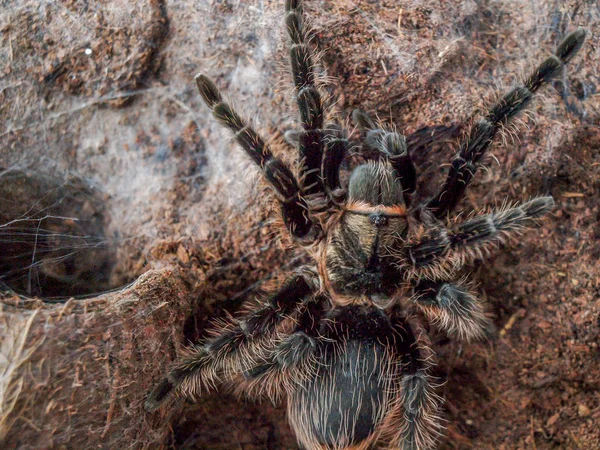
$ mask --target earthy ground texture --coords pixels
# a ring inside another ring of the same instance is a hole
[[[297,125],[283,34],[283,0],[197,0],[73,1],[0,0],[0,427],[0,447],[26,449],[64,448],[297,449],[285,417],[285,407],[248,402],[218,391],[195,402],[179,402],[147,415],[141,406],[149,389],[163,376],[188,343],[200,340],[211,322],[272,289],[307,257],[278,236],[269,192],[248,159],[209,116],[191,81],[197,72],[208,73],[264,135],[276,137]],[[468,212],[549,192],[558,204],[549,220],[470,267],[471,277],[497,330],[490,342],[463,345],[431,330],[448,428],[441,449],[600,449],[600,100],[600,8],[595,1],[325,1],[309,1],[305,4],[334,113],[352,128],[348,115],[359,105],[408,136],[423,177],[420,187],[425,195],[435,189],[469,120],[552,52],[565,33],[584,26],[589,39],[562,78],[543,91],[513,132],[507,131],[492,150],[488,171],[481,171],[459,209]],[[282,146],[282,157],[293,160],[294,150]]]

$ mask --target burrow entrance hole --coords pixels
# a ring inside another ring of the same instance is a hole
[[[34,171],[0,168],[0,287],[28,297],[36,296],[45,299],[62,299],[95,294],[111,290],[130,282],[134,278],[118,272],[119,247],[115,238],[109,234],[110,221],[102,194],[82,179],[74,177],[59,179]]]

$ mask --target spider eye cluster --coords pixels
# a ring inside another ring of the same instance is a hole
[[[371,223],[376,226],[374,227],[381,228],[385,226],[389,223],[389,219],[388,218],[385,214],[381,213],[374,213],[369,215],[369,218],[371,222]]]

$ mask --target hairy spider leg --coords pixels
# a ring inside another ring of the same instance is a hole
[[[345,200],[346,192],[342,187],[339,174],[341,166],[349,151],[350,143],[343,129],[338,123],[331,122],[325,124],[323,131],[325,136],[323,137],[324,147],[323,156],[321,166],[321,177],[323,186],[329,200],[336,206],[341,206]],[[285,134],[286,141],[291,145],[299,149],[300,147],[300,137],[305,131],[289,130]],[[320,208],[318,204],[313,207],[313,202],[310,202],[310,210],[316,212],[328,210],[331,206],[325,198],[325,204]]]
[[[554,207],[554,201],[552,197],[538,197],[512,208],[502,208],[494,210],[488,214],[478,215],[464,222],[447,228],[440,226],[430,229],[403,249],[403,255],[399,255],[398,264],[399,269],[408,271],[409,275],[415,276],[424,275],[430,278],[436,278],[451,275],[462,266],[476,256],[483,256],[482,252],[489,250],[491,246],[535,223],[535,220],[548,213]]]
[[[325,191],[329,199],[338,205],[342,205],[346,198],[346,191],[342,188],[340,180],[340,168],[342,163],[348,154],[349,142],[340,126],[333,124],[325,126],[329,132],[325,139],[325,146],[321,170],[322,178]]]
[[[241,373],[235,390],[239,393],[260,398],[261,396],[266,395],[274,401],[279,400],[283,393],[288,393],[297,387],[296,383],[309,376],[314,372],[314,366],[317,362],[315,356],[317,352],[321,337],[319,331],[320,324],[328,309],[329,299],[324,296],[318,296],[310,298],[299,307],[299,312],[295,319],[296,325],[288,334],[287,330],[278,333],[275,339],[264,340],[256,365],[245,370]]]
[[[554,55],[548,58],[538,66],[536,70],[529,76],[523,85],[514,88],[506,94],[493,106],[489,109],[485,117],[475,124],[461,144],[458,152],[452,161],[446,180],[435,196],[425,205],[433,211],[436,217],[441,218],[456,207],[475,173],[482,159],[498,131],[520,112],[528,106],[537,90],[560,74],[565,64],[575,56],[585,41],[586,33],[584,29],[578,29],[566,37],[558,47]]]
[[[436,394],[429,381],[428,369],[430,365],[431,351],[428,347],[419,345],[419,342],[427,341],[423,334],[417,339],[411,325],[404,317],[400,308],[396,307],[390,316],[391,324],[397,336],[396,344],[401,370],[400,390],[392,413],[393,421],[398,421],[397,425],[393,431],[392,448],[407,450],[422,450],[434,448],[443,433],[442,421],[440,411],[442,398]]]
[[[231,106],[224,102],[218,89],[210,79],[202,74],[198,74],[195,79],[199,91],[204,101],[211,110],[218,122],[233,132],[236,140],[241,147],[262,170],[266,178],[274,188],[281,205],[284,223],[292,236],[301,239],[309,235],[312,228],[312,222],[307,216],[307,207],[295,178],[290,169],[279,159],[274,156],[268,146],[256,131],[243,120]]]
[[[426,279],[420,279],[413,287],[413,299],[418,307],[423,310],[430,322],[462,341],[467,341],[484,338],[490,330],[489,320],[485,317],[482,304],[467,288],[456,282],[452,283],[447,281],[434,281]]]
[[[324,108],[322,99],[317,87],[312,54],[308,44],[306,32],[303,25],[301,0],[286,0],[285,8],[286,12],[285,24],[291,40],[290,57],[297,102],[303,131],[298,133],[298,139],[301,163],[300,176],[302,191],[307,195],[322,194],[324,190],[321,173],[325,135],[327,131],[323,129],[324,123]]]
[[[220,381],[219,376],[231,377],[247,368],[256,365],[252,345],[254,338],[270,334],[281,321],[295,311],[298,305],[314,291],[313,280],[307,280],[307,274],[293,276],[287,280],[278,292],[270,296],[262,307],[243,316],[236,322],[229,323],[215,330],[219,334],[199,346],[193,346],[190,350],[190,356],[177,364],[167,376],[148,396],[145,405],[147,411],[154,411],[177,390],[181,389],[191,396],[200,394],[202,390],[213,386]]]
[[[408,149],[405,136],[398,133],[385,130],[380,127],[376,123],[370,116],[360,109],[355,109],[352,115],[354,122],[358,125],[360,129],[366,132],[365,145],[369,148],[376,150],[387,158],[393,168],[405,194],[411,194],[415,192],[417,181],[417,175],[416,170]],[[410,195],[405,195],[405,201],[408,206],[410,203]]]
[[[287,394],[296,388],[296,383],[305,378],[314,371],[313,367],[316,362],[315,354],[318,344],[318,326],[324,315],[327,299],[323,296],[318,296],[314,298],[310,297],[300,304],[288,324],[295,323],[291,330],[288,326],[278,327],[276,332],[267,337],[256,337],[261,343],[252,347],[253,355],[244,359],[244,366],[239,366],[228,374],[230,379],[224,380],[226,385],[239,395],[251,398],[260,399],[266,396],[276,404]]]
[[[329,300],[323,296],[318,296],[302,304],[299,315],[296,319],[296,324],[291,333],[285,336],[281,336],[275,347],[269,350],[269,354],[263,363],[252,368],[244,374],[249,378],[255,379],[259,377],[270,370],[288,370],[300,365],[313,353],[316,346],[316,341],[319,337],[319,324],[325,313],[325,306]]]

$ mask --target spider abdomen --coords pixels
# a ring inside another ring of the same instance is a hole
[[[310,374],[301,378],[290,394],[288,406],[289,420],[298,438],[305,449],[328,449],[367,448],[380,437],[383,422],[389,413],[399,377],[399,367],[392,355],[395,339],[394,329],[383,311],[375,307],[353,305],[333,309],[322,323],[320,331],[327,343],[320,345],[315,355],[316,363]]]
[[[366,448],[379,437],[382,422],[389,412],[389,407],[393,389],[391,388],[395,373],[385,346],[377,342],[356,339],[328,347],[320,355],[318,365],[311,376],[302,380],[290,396],[288,407],[289,420],[299,440],[307,450],[316,449]]]

